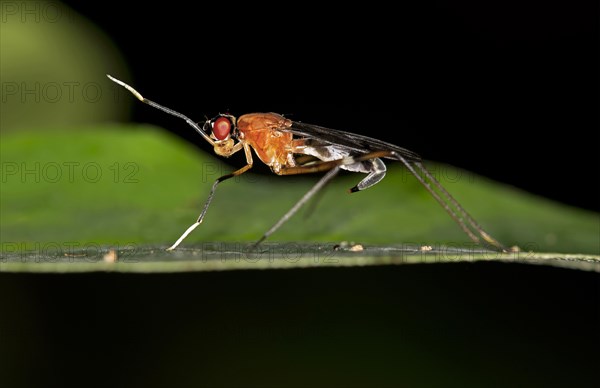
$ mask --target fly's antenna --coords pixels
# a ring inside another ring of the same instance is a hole
[[[110,80],[123,87],[133,94],[136,98],[142,102],[176,117],[183,119],[185,121],[192,127],[207,141],[214,146],[214,142],[204,130],[196,123],[186,116],[178,112],[147,99],[142,96],[139,92],[129,85],[122,81],[111,76],[112,75],[107,74],[107,76]]]

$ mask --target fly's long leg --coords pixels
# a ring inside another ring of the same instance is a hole
[[[271,235],[277,230],[297,212],[300,208],[303,205],[309,200],[318,192],[332,179],[338,174],[340,169],[339,164],[325,174],[309,191],[282,217],[266,232],[263,235],[253,246],[254,247],[258,246],[262,242]]]
[[[316,194],[312,201],[307,205],[308,207],[303,215],[303,220],[308,220],[314,213],[322,199],[325,192],[323,189],[316,193]]]
[[[483,229],[466,211],[458,202],[433,176],[420,161],[407,161],[400,153],[393,151],[375,151],[370,153],[349,157],[334,161],[325,162],[308,167],[297,167],[281,171],[285,174],[294,174],[308,172],[321,171],[332,166],[339,166],[382,157],[391,157],[402,162],[415,177],[430,193],[434,198],[467,235],[473,241],[478,244],[481,243],[481,238],[489,246],[495,250],[503,252],[507,252],[506,248]],[[360,191],[358,187],[350,189],[350,192]]]
[[[494,249],[505,253],[507,250],[504,246],[486,232],[466,211],[432,175],[424,166],[421,162],[416,162],[410,163],[400,155],[394,152],[393,155],[398,158],[416,178],[430,193],[436,200],[457,223],[466,234],[476,243],[480,243],[479,235],[488,245]]]
[[[174,250],[195,228],[201,224],[210,205],[214,196],[216,188],[218,184],[224,181],[233,177],[241,175],[253,166],[249,164],[236,171],[218,178],[213,184],[208,197],[200,214],[196,222],[189,227],[171,247],[167,248],[168,251]]]
[[[376,151],[371,153],[348,157],[336,160],[317,163],[306,166],[292,167],[281,169],[279,172],[280,175],[292,175],[317,172],[329,170],[311,189],[282,217],[252,246],[257,246],[277,230],[299,210],[299,208],[314,196],[318,192],[332,179],[338,174],[341,166],[355,163],[366,160],[390,155],[390,151]]]
[[[174,250],[193,230],[201,224],[210,205],[214,196],[218,184],[226,180],[240,175],[244,173],[249,170],[253,166],[253,162],[250,148],[244,143],[244,148],[247,161],[247,165],[229,174],[219,177],[213,184],[208,197],[202,210],[196,222],[189,227],[171,247],[167,248],[168,251]]]

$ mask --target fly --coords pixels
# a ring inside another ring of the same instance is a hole
[[[184,115],[145,98],[131,86],[107,74],[109,79],[124,87],[142,102],[184,120],[200,134],[213,148],[217,155],[228,157],[243,150],[246,158],[246,165],[237,170],[218,178],[213,184],[199,217],[168,250],[173,250],[202,222],[213,198],[217,187],[221,182],[244,173],[253,167],[252,152],[277,175],[290,175],[325,172],[324,176],[276,223],[256,242],[255,247],[270,236],[343,169],[349,171],[367,174],[350,192],[362,191],[375,185],[385,177],[386,167],[382,159],[396,160],[404,165],[444,209],[473,242],[486,245],[497,251],[507,252],[506,248],[483,229],[433,176],[425,167],[420,156],[414,152],[380,140],[356,134],[294,121],[275,113],[250,113],[238,117],[228,114],[221,114],[214,118],[205,121],[202,127]]]

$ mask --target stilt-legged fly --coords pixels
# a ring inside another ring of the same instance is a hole
[[[484,244],[498,251],[506,251],[503,245],[483,230],[480,226],[432,175],[423,165],[420,156],[413,152],[389,143],[368,137],[290,120],[276,113],[252,113],[243,115],[237,118],[229,114],[221,114],[212,119],[205,121],[202,127],[184,115],[145,98],[129,85],[107,74],[109,79],[124,87],[142,102],[184,120],[214,147],[214,151],[217,155],[228,157],[243,149],[246,159],[246,165],[231,173],[220,177],[214,182],[205,204],[198,218],[168,250],[173,250],[202,222],[219,183],[248,171],[253,165],[252,150],[276,175],[290,175],[323,172],[327,172],[283,217],[256,242],[256,246],[267,238],[292,216],[304,204],[329,182],[341,169],[367,174],[350,192],[362,191],[380,182],[385,177],[386,167],[382,158],[400,161],[415,177],[475,243]]]

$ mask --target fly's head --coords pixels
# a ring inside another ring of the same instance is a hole
[[[210,136],[214,141],[214,152],[218,155],[227,157],[231,155],[233,148],[235,144],[234,140],[237,136],[236,117],[230,114],[219,114],[219,115],[205,122],[204,129],[207,133],[210,128]]]

